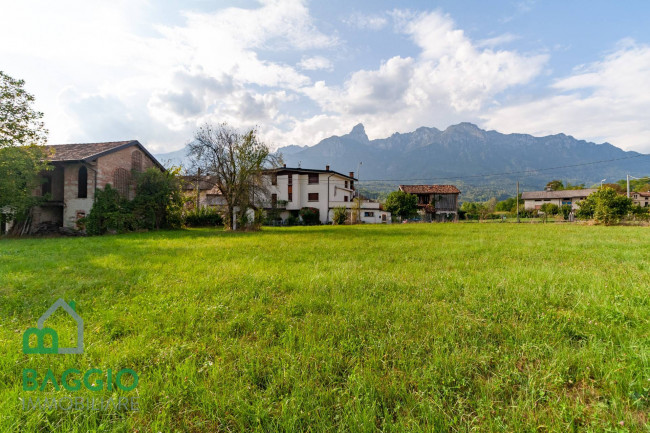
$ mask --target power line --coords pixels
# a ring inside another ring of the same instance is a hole
[[[391,182],[414,181],[439,180],[452,179],[457,180],[464,179],[490,177],[512,175],[516,174],[531,175],[538,172],[569,168],[592,165],[616,161],[632,159],[642,157],[648,157],[648,154],[641,154],[630,157],[616,158],[612,159],[595,161],[586,163],[536,169],[525,170],[506,172],[470,175],[435,177],[419,178],[397,179],[369,179],[361,181],[358,183],[371,182]]]

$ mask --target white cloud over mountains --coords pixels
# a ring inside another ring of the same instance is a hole
[[[45,115],[54,142],[94,141],[135,138],[158,151],[182,147],[200,123],[226,121],[241,127],[258,125],[265,138],[275,145],[312,144],[329,135],[347,133],[355,123],[363,122],[371,138],[425,126],[443,127],[461,121],[480,121],[482,125],[505,131],[540,133],[569,132],[581,138],[604,138],[617,145],[643,148],[650,134],[642,116],[650,107],[647,95],[650,48],[629,41],[597,63],[585,66],[550,86],[547,97],[504,103],[503,94],[525,94],[526,86],[544,73],[549,57],[546,53],[523,53],[498,47],[517,38],[510,33],[475,42],[446,15],[439,11],[418,13],[398,10],[376,15],[354,15],[344,22],[362,31],[382,32],[410,40],[418,54],[407,56],[396,55],[357,70],[344,70],[343,79],[325,78],[346,65],[337,54],[354,44],[335,33],[321,31],[303,0],[266,0],[249,9],[232,7],[210,12],[188,11],[176,16],[174,23],[154,24],[148,21],[155,4],[142,0],[105,3],[99,0],[50,2],[42,0],[7,4],[7,15],[15,18],[0,30],[0,56],[8,60],[6,72],[26,80]],[[24,38],[10,38],[22,33]]]

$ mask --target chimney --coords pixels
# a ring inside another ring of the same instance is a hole
[[[355,178],[354,177],[354,172],[349,172],[349,177]]]
[[[286,164],[287,163],[283,164],[283,168],[286,168]]]
[[[330,171],[330,166],[328,165],[326,165],[326,171]]]

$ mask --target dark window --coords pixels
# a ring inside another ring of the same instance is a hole
[[[308,177],[308,184],[318,184],[319,182],[319,174],[315,173],[317,174],[309,174]]]
[[[320,200],[319,199],[319,194],[317,193],[308,193],[308,201],[312,202]]]
[[[276,206],[277,204],[277,194],[273,193],[271,197],[271,200],[272,206]]]
[[[348,182],[346,179],[345,183],[345,187],[347,190],[348,186]]]
[[[350,181],[350,189],[354,190],[354,181]]]
[[[288,201],[291,202],[292,202],[292,194],[290,191],[288,194]]]
[[[344,196],[344,202],[348,202],[349,199],[348,196]]]
[[[139,172],[143,171],[142,170],[142,155],[140,151],[136,150],[134,151],[133,151],[131,156],[132,162],[132,170]]]
[[[277,173],[272,173],[271,176],[271,184],[273,185],[277,185]]]
[[[129,198],[130,176],[128,171],[123,168],[117,168],[114,172],[114,182],[113,186],[118,192],[121,195],[125,198]]]
[[[78,198],[87,198],[87,185],[88,177],[87,168],[84,166],[80,166],[78,174]]]
[[[288,177],[288,185],[292,185],[292,174],[289,174]]]
[[[374,217],[374,212],[364,212],[364,217]]]
[[[41,186],[41,193],[43,197],[47,194],[51,194],[52,188],[52,178],[51,176],[47,176],[45,177],[45,181]]]

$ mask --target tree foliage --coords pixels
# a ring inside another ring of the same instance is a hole
[[[100,235],[111,231],[122,232],[143,229],[179,228],[181,224],[181,214],[184,201],[181,188],[181,183],[176,170],[162,172],[155,168],[151,168],[136,176],[136,195],[131,201],[121,196],[119,192],[108,184],[102,189],[96,190],[94,204],[88,216],[81,221],[89,235]]]
[[[178,169],[170,170],[163,172],[156,168],[150,168],[145,171],[136,175],[136,192],[133,202],[133,210],[141,228],[153,229],[170,228],[177,228],[181,226],[182,220],[182,212],[184,201]]]
[[[200,169],[203,174],[211,176],[223,196],[226,203],[226,227],[230,228],[236,211],[237,220],[244,221],[247,209],[263,202],[266,194],[265,184],[262,178],[263,169],[267,166],[273,167],[279,164],[279,158],[271,153],[269,146],[259,140],[257,129],[252,129],[242,133],[224,123],[219,125],[206,124],[197,130],[194,136],[194,140],[188,145],[190,158],[195,169]]]
[[[603,188],[591,194],[585,199],[578,203],[579,209],[576,216],[585,219],[593,219],[597,222],[602,224],[609,225],[616,224],[632,210],[633,206],[633,201],[624,195],[620,195],[613,188]]]
[[[42,121],[43,114],[33,109],[34,97],[24,89],[25,80],[16,80],[0,70],[0,148],[23,145],[42,145],[46,143],[47,132]]]
[[[384,206],[385,209],[392,214],[404,219],[411,217],[417,214],[417,196],[398,190],[390,193],[386,199]]]
[[[14,79],[0,71],[0,212],[5,220],[25,218],[30,208],[43,199],[42,197],[35,197],[33,193],[43,181],[41,173],[47,170],[46,153],[41,145],[45,143],[47,132],[41,120],[43,114],[36,111],[31,107],[35,98],[24,90],[24,81]]]

